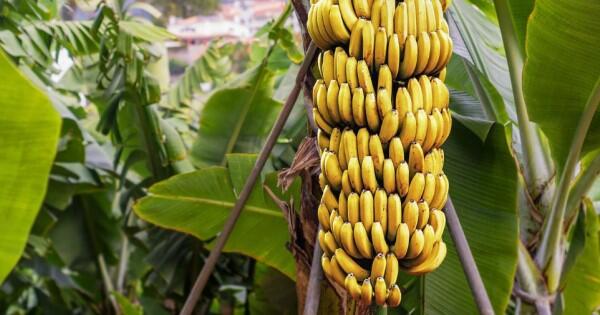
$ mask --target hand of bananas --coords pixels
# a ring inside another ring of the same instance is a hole
[[[312,40],[323,50],[319,55],[318,66],[321,76],[313,88],[313,117],[319,129],[317,139],[321,154],[321,173],[319,179],[323,194],[317,213],[321,228],[318,235],[319,245],[323,249],[322,266],[327,277],[346,289],[353,298],[366,304],[397,306],[401,300],[401,291],[396,282],[400,270],[416,275],[434,271],[446,256],[446,246],[442,239],[446,219],[443,210],[448,197],[449,181],[443,172],[444,152],[440,147],[449,136],[452,121],[449,109],[449,92],[444,83],[446,66],[450,59],[453,46],[443,14],[450,0],[349,0],[316,0],[311,3],[307,25]]]

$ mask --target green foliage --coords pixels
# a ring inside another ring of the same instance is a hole
[[[0,284],[14,266],[23,252],[30,230],[44,197],[50,168],[56,151],[60,129],[60,119],[47,96],[22,75],[1,50],[0,53],[0,73],[9,78],[0,87],[0,145],[3,149],[0,157],[0,225]]]

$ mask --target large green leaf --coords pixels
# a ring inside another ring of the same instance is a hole
[[[521,51],[524,56],[525,48],[525,42],[527,26],[528,20],[530,15],[533,10],[535,4],[535,0],[498,0],[501,1],[507,1],[510,13],[516,36],[518,40]]]
[[[497,314],[503,314],[508,304],[512,289],[517,260],[518,225],[517,208],[517,174],[514,162],[506,144],[505,128],[498,124],[493,125],[484,143],[474,134],[455,120],[451,137],[444,148],[446,162],[444,169],[450,181],[450,193],[489,296]],[[440,269],[425,277],[425,314],[477,314],[476,308],[453,244],[447,232],[444,237],[448,244],[448,255]]]
[[[60,117],[53,107],[48,97],[27,80],[7,58],[0,49],[0,72],[4,80],[0,87],[0,149],[0,198],[0,284],[15,265],[22,253],[32,225],[44,198],[50,170],[57,148],[61,122]]]
[[[600,76],[600,51],[598,47],[600,28],[600,2],[585,0],[562,1],[556,0],[537,0],[528,25],[526,51],[528,57],[524,68],[523,79],[524,94],[531,120],[538,123],[547,136],[552,150],[552,154],[561,168],[567,157],[573,136],[583,109],[596,81]],[[596,115],[589,130],[584,147],[584,153],[600,146],[600,115]]]
[[[202,109],[198,134],[197,138],[192,147],[192,160],[197,166],[218,165],[224,164],[226,154],[233,153],[254,153],[258,151],[270,129],[278,112],[281,107],[281,103],[272,99],[274,82],[274,73],[266,67],[268,63],[264,62],[249,70],[238,78],[228,86],[218,90],[211,96]]]
[[[585,215],[585,245],[575,264],[569,274],[564,292],[564,301],[565,309],[564,314],[570,315],[587,314],[591,314],[600,307],[600,267],[600,233],[600,229],[598,216],[590,202],[584,202],[586,210],[578,215]]]
[[[209,167],[190,173],[175,176],[151,187],[148,196],[139,200],[134,209],[141,218],[159,226],[191,234],[202,240],[211,240],[220,232],[255,162],[255,155],[234,154],[227,157],[227,167]],[[286,244],[289,240],[287,224],[281,210],[266,193],[261,184],[257,184],[247,202],[230,238],[225,247],[225,251],[245,254],[277,269],[291,278],[295,278],[295,264],[292,255],[286,248]],[[268,176],[267,183],[273,192],[277,191],[273,176]],[[297,186],[290,191],[299,201]]]

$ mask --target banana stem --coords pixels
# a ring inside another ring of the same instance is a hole
[[[545,223],[539,248],[536,254],[535,260],[538,266],[546,266],[553,256],[554,253],[558,253],[560,249],[564,225],[564,219],[569,188],[580,156],[584,141],[593,118],[600,103],[600,76],[595,84],[582,113],[575,133],[573,139],[565,165],[563,169],[556,193],[554,196],[550,212]],[[560,278],[555,274],[549,274],[554,280]],[[549,268],[559,272],[561,268]],[[562,262],[555,262],[555,265],[562,265]],[[549,288],[551,293],[553,288]]]
[[[546,151],[542,149],[542,142],[539,135],[535,130],[534,126],[529,119],[526,104],[524,99],[522,82],[523,58],[512,22],[510,15],[509,8],[506,0],[494,0],[495,6],[505,50],[511,81],[518,123],[524,162],[523,167],[527,173],[526,179],[528,190],[532,196],[537,196],[543,192],[543,186],[552,176],[551,166],[548,164],[549,158],[545,157]]]
[[[578,176],[569,192],[569,197],[567,202],[566,217],[566,222],[571,222],[575,216],[579,208],[578,206],[583,198],[587,193],[597,178],[600,172],[600,152],[598,152],[597,155],[589,165],[584,169],[580,170],[580,175]]]
[[[386,315],[388,314],[388,310],[387,306],[375,306],[372,313],[374,314],[372,315]]]

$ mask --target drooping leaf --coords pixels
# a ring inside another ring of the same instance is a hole
[[[157,42],[161,42],[167,40],[174,40],[177,38],[165,29],[154,25],[150,23],[145,23],[138,21],[119,21],[119,28],[123,31],[141,40],[152,43]]]
[[[174,176],[151,187],[148,196],[138,201],[134,208],[136,213],[144,220],[159,226],[191,234],[202,240],[212,239],[220,232],[254,163],[255,156],[234,154],[227,157],[228,167],[207,167],[194,172]],[[284,244],[289,240],[287,223],[284,219],[282,212],[265,192],[260,181],[255,187],[225,247],[225,251],[241,253],[252,257],[280,271],[293,279],[295,275],[295,265],[293,257]],[[292,195],[299,200],[297,187],[287,194],[287,198]],[[280,190],[271,184],[271,190],[275,192]]]
[[[505,128],[497,124],[492,127],[484,144],[475,135],[455,120],[451,137],[444,146],[446,164],[443,166],[450,182],[450,195],[452,199],[492,304],[496,313],[501,315],[505,312],[512,290],[517,260],[518,224],[517,206],[517,174],[514,162],[506,144]],[[445,261],[438,270],[425,277],[425,314],[476,314],[477,312],[471,293],[450,237],[446,232],[444,237],[448,245],[448,254]]]
[[[0,157],[0,232],[0,284],[14,266],[22,253],[32,225],[44,198],[50,170],[57,148],[61,122],[60,117],[53,107],[48,97],[23,76],[0,49],[0,73],[4,79],[0,87]]]
[[[282,104],[272,99],[274,82],[274,73],[268,68],[265,62],[261,64],[241,75],[228,86],[217,91],[211,96],[202,109],[198,134],[192,148],[192,160],[196,166],[222,165],[225,160],[226,153],[257,153],[270,129],[276,116]]]
[[[572,268],[566,281],[566,286],[563,294],[565,307],[564,314],[568,315],[591,314],[600,308],[600,267],[600,232],[600,224],[598,216],[591,202],[584,202],[585,214],[585,245],[575,264]],[[583,211],[580,215],[584,215]]]
[[[525,99],[531,119],[537,123],[546,135],[559,169],[561,169],[567,157],[573,136],[583,109],[596,81],[600,76],[600,51],[598,47],[598,35],[600,31],[600,2],[583,0],[566,1],[548,0],[537,0],[528,25],[526,51],[528,56],[523,73],[523,86]],[[587,135],[582,154],[600,146],[600,115],[595,115]]]

